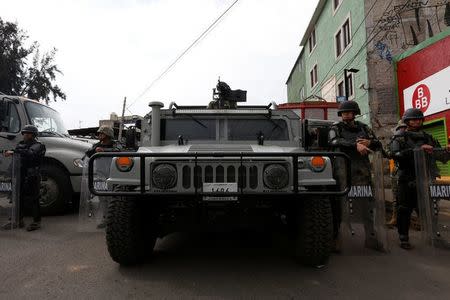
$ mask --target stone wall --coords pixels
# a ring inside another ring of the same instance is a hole
[[[392,129],[399,119],[398,102],[396,85],[394,57],[435,35],[449,28],[450,24],[450,0],[392,0],[365,0],[366,28],[366,43],[369,89],[369,102],[371,113],[371,123],[378,136],[386,141],[392,134]]]

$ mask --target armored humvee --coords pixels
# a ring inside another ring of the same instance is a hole
[[[237,102],[245,101],[245,91],[231,91],[227,85],[219,82],[211,103],[207,106],[179,106],[173,102],[166,110],[161,102],[150,102],[151,112],[141,124],[141,145],[136,152],[100,153],[93,156],[89,162],[89,188],[92,194],[102,197],[110,197],[107,218],[106,239],[109,252],[113,260],[123,265],[139,263],[151,253],[157,238],[172,232],[217,227],[233,229],[237,226],[247,226],[257,224],[273,225],[278,221],[286,225],[293,234],[295,256],[302,262],[309,265],[319,265],[325,263],[330,255],[333,239],[333,229],[331,203],[335,197],[348,192],[348,186],[340,189],[333,175],[333,160],[337,157],[347,160],[345,154],[328,152],[312,152],[304,149],[319,141],[322,134],[319,126],[313,129],[307,127],[292,110],[278,110],[275,104],[264,106],[239,106]],[[106,157],[111,158],[105,189],[99,188],[94,179],[95,175],[94,161]]]

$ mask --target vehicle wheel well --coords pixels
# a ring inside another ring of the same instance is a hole
[[[52,165],[57,167],[64,171],[64,172],[67,176],[69,179],[70,186],[72,193],[73,191],[72,183],[70,179],[70,174],[66,167],[60,162],[57,160],[53,158],[44,157],[43,165]]]

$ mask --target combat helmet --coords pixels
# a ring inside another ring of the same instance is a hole
[[[34,135],[36,137],[38,134],[38,128],[36,126],[28,124],[29,125],[25,125],[21,131],[21,133],[22,135],[26,133],[30,133]]]
[[[97,133],[102,133],[111,138],[112,139],[114,139],[114,132],[112,128],[108,126],[104,125],[102,125],[97,131]]]
[[[402,121],[404,120],[399,120],[395,128],[395,131],[397,131],[402,128],[406,128],[408,126]]]
[[[414,108],[410,108],[406,110],[405,111],[402,117],[402,120],[405,124],[406,122],[406,121],[414,119],[424,119],[424,117],[423,113],[420,109]]]
[[[338,116],[342,116],[342,112],[354,112],[355,115],[360,115],[361,113],[358,103],[354,101],[345,101],[340,104],[337,112]]]

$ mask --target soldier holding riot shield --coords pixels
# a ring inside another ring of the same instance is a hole
[[[32,125],[26,125],[22,130],[23,140],[17,144],[14,150],[7,151],[3,154],[7,157],[17,154],[20,155],[20,183],[18,221],[17,223],[13,220],[3,226],[4,229],[21,228],[25,226],[23,219],[24,215],[24,204],[29,203],[32,209],[33,222],[27,227],[27,231],[33,231],[39,229],[41,226],[41,219],[39,198],[41,177],[40,169],[46,150],[45,145],[37,141],[38,129]]]
[[[418,202],[416,188],[416,175],[414,161],[414,149],[421,149],[429,154],[433,154],[433,148],[440,148],[440,143],[430,135],[423,131],[423,125],[424,117],[423,113],[420,109],[410,108],[405,111],[402,117],[402,121],[407,125],[407,129],[403,132],[398,132],[393,136],[390,148],[391,155],[398,164],[399,173],[398,186],[398,190],[399,198],[397,216],[397,225],[400,242],[400,247],[408,250],[413,248],[409,241],[409,228],[411,220],[411,214],[413,210],[417,208]],[[438,176],[438,169],[434,160],[433,172]],[[447,152],[450,152],[450,146],[447,146]],[[444,157],[440,158],[436,157],[438,159],[447,160]]]
[[[93,145],[90,149],[86,151],[86,156],[89,158],[96,153],[103,152],[117,152],[122,150],[121,146],[118,142],[114,141],[114,132],[112,128],[107,126],[102,126],[97,130],[99,142]],[[110,158],[103,158],[95,161],[95,170],[98,176],[105,178],[109,177],[109,172],[111,160]],[[108,197],[100,197],[100,209],[102,213],[102,217],[100,222],[96,227],[100,229],[106,227],[106,215],[108,203]]]
[[[353,101],[347,101],[340,104],[338,111],[338,115],[342,120],[333,124],[329,133],[329,144],[334,150],[343,152],[350,156],[351,162],[351,176],[352,180],[351,185],[354,186],[361,185],[370,186],[371,182],[371,165],[368,156],[368,154],[381,149],[381,144],[372,131],[369,126],[361,122],[355,120],[356,115],[360,115],[360,109],[357,103]],[[334,226],[335,248],[336,252],[340,250],[340,239],[339,235],[342,212],[341,203],[344,198],[333,202],[333,220]],[[336,178],[339,178],[339,184],[345,186],[345,168],[342,162],[336,159],[335,164]],[[366,244],[369,242],[366,239]]]

